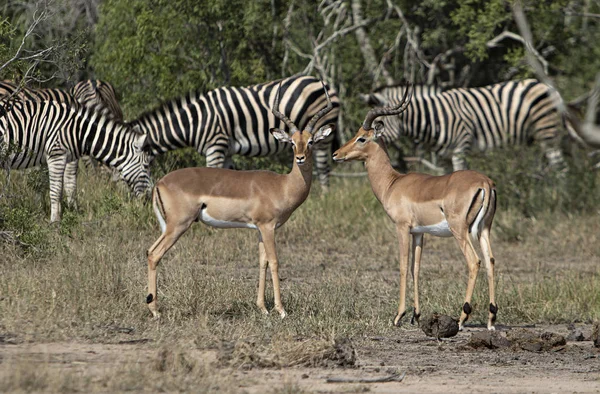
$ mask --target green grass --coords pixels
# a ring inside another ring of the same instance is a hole
[[[145,251],[160,234],[149,204],[129,197],[123,186],[112,184],[108,176],[96,171],[83,171],[79,182],[78,209],[66,208],[62,226],[50,226],[47,190],[37,173],[13,172],[8,198],[0,202],[2,230],[11,234],[0,243],[0,333],[11,334],[25,340],[47,341],[77,338],[93,342],[111,342],[128,336],[111,327],[133,328],[135,337],[149,338],[159,343],[174,341],[191,341],[201,348],[216,348],[225,343],[251,339],[268,351],[301,338],[330,341],[336,338],[401,333],[390,324],[397,310],[398,278],[398,248],[393,226],[372,193],[366,179],[334,179],[329,195],[322,195],[316,183],[309,198],[277,233],[283,301],[289,317],[281,321],[276,313],[263,317],[255,306],[258,277],[257,234],[250,230],[217,230],[196,223],[162,260],[159,269],[159,306],[163,316],[159,323],[152,320],[145,304],[147,278]],[[514,324],[589,321],[600,317],[599,222],[596,212],[549,210],[526,216],[518,205],[514,208],[499,209],[492,234],[493,249],[497,259],[497,300],[500,310],[497,324]],[[466,288],[467,267],[455,240],[427,237],[423,258],[421,281],[422,313],[438,312],[458,316]],[[482,267],[477,283],[470,323],[479,324],[486,322],[488,300],[486,270]],[[267,307],[273,307],[270,279],[267,288]],[[412,307],[412,283],[407,306]],[[30,191],[35,180],[37,191]],[[499,199],[506,193],[499,189]]]

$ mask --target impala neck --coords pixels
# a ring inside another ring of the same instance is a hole
[[[370,144],[365,163],[369,179],[374,193],[380,202],[384,202],[386,193],[398,177],[403,175],[399,173],[392,166],[385,146],[381,140],[377,140],[376,142]]]
[[[287,176],[288,183],[287,188],[290,198],[297,199],[300,204],[307,198],[311,187],[313,167],[312,158],[312,153],[308,153],[306,156],[306,162],[301,166],[299,166],[294,157],[292,170]]]

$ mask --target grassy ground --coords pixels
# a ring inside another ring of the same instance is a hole
[[[161,233],[148,203],[129,199],[126,192],[98,171],[83,171],[79,184],[79,208],[66,210],[62,226],[50,226],[44,171],[25,173],[13,172],[3,208],[4,237],[0,245],[0,342],[46,342],[69,341],[104,344],[141,340],[148,341],[154,368],[142,371],[135,362],[105,368],[103,381],[74,379],[67,373],[56,376],[48,369],[19,361],[9,379],[0,379],[0,391],[49,389],[55,391],[97,389],[176,390],[197,387],[221,391],[235,391],[219,365],[234,367],[277,367],[299,365],[317,365],[330,357],[335,339],[396,335],[411,327],[395,328],[390,325],[397,309],[398,278],[397,245],[392,225],[364,179],[334,179],[330,194],[322,195],[316,184],[309,198],[277,234],[283,302],[289,316],[282,321],[275,312],[265,318],[255,306],[258,277],[257,234],[252,230],[219,230],[196,224],[163,259],[159,268],[159,305],[163,318],[158,322],[151,319],[145,303],[147,281],[145,251]],[[497,213],[492,239],[497,269],[498,324],[589,322],[600,317],[600,222],[597,211],[581,213],[545,212],[525,216],[519,211],[504,208]],[[423,313],[439,312],[458,317],[466,288],[467,267],[454,240],[427,237],[424,251],[421,278],[421,300]],[[470,324],[486,323],[488,299],[486,276],[482,268],[476,287]],[[217,367],[188,360],[190,351],[218,351]],[[289,381],[279,392],[296,392],[300,389]],[[270,281],[267,287],[268,309],[273,307]],[[140,377],[129,384],[125,376]],[[413,297],[409,286],[409,307]],[[161,356],[160,349],[168,349],[168,353]]]

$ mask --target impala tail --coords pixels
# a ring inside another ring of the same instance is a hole
[[[159,222],[160,227],[163,234],[166,230],[166,219],[165,221],[166,216],[164,213],[164,208],[163,203],[161,199],[159,190],[158,185],[153,188],[152,200],[153,210]]]
[[[469,232],[474,240],[478,240],[484,227],[488,222],[491,227],[491,221],[495,213],[496,205],[496,188],[492,185],[482,185],[477,191],[473,197],[471,204],[467,213],[467,220],[469,224]]]

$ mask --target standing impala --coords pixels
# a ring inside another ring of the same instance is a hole
[[[312,117],[304,130],[300,130],[288,117],[278,111],[281,83],[274,99],[272,111],[276,118],[284,122],[290,130],[290,135],[281,129],[270,129],[271,134],[279,141],[292,144],[295,159],[290,173],[283,175],[268,171],[238,171],[216,168],[186,168],[169,173],[158,182],[153,191],[153,207],[163,233],[148,251],[148,289],[147,304],[154,317],[160,316],[157,309],[157,265],[162,257],[195,220],[211,226],[223,228],[250,228],[259,230],[259,253],[260,269],[257,305],[263,313],[268,314],[265,304],[265,290],[266,268],[270,267],[273,284],[275,308],[283,319],[286,315],[281,299],[278,272],[278,263],[275,245],[275,229],[283,225],[308,196],[312,179],[312,146],[332,133],[334,125],[330,124],[323,126],[313,134],[313,130],[318,120],[334,109],[324,84],[328,105]]]
[[[498,308],[494,296],[494,260],[490,244],[490,232],[496,205],[496,192],[494,183],[487,177],[475,171],[460,171],[441,176],[434,176],[418,173],[400,174],[392,168],[385,146],[379,139],[383,132],[383,122],[372,122],[379,116],[396,115],[404,111],[411,101],[407,89],[400,104],[392,107],[375,108],[369,111],[362,126],[354,137],[332,155],[335,161],[344,161],[355,160],[365,161],[369,180],[375,195],[395,224],[398,236],[400,249],[400,288],[398,313],[393,322],[398,326],[406,311],[405,305],[410,235],[412,234],[412,269],[414,285],[414,304],[413,321],[418,320],[420,315],[418,289],[418,279],[423,241],[423,237],[425,233],[441,237],[455,237],[466,259],[469,270],[469,277],[466,295],[459,323],[460,330],[471,312],[471,300],[479,267],[481,262],[468,235],[480,243],[487,270],[490,301],[487,329],[493,330]]]

